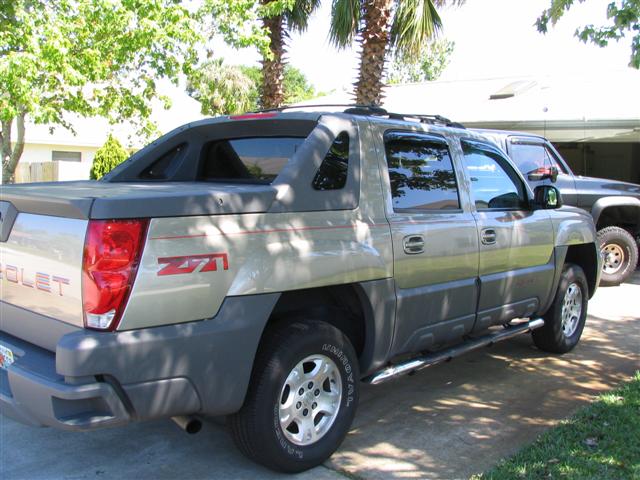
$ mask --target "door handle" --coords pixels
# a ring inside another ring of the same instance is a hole
[[[491,228],[487,228],[482,230],[481,235],[481,240],[482,244],[486,245],[490,245],[495,244],[497,239],[497,235],[495,229]]]
[[[425,245],[424,237],[421,235],[410,235],[403,238],[403,248],[405,253],[410,254],[416,254],[423,253]]]

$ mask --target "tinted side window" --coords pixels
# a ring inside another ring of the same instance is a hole
[[[140,173],[139,177],[142,179],[155,180],[160,180],[168,178],[170,173],[175,170],[176,164],[182,159],[182,154],[186,148],[186,144],[181,144],[163,155]]]
[[[212,181],[232,181],[250,183],[271,183],[276,177],[301,145],[305,139],[296,137],[255,137],[253,138],[228,139],[211,142],[203,147],[199,180]]]
[[[477,209],[524,209],[527,205],[525,189],[523,183],[501,155],[489,148],[484,148],[480,145],[462,141],[465,165],[470,180],[472,197]]]
[[[346,185],[348,171],[349,151],[349,135],[345,132],[341,132],[334,141],[325,157],[314,178],[312,185],[315,190],[336,190],[341,189]]]
[[[540,168],[547,167],[552,165],[543,145],[526,144],[518,143],[513,143],[511,150],[511,156],[519,170],[525,175]]]
[[[460,209],[456,180],[447,144],[442,140],[422,134],[392,132],[385,135],[385,148],[390,180],[394,210],[411,209],[429,210],[452,209]]]
[[[545,151],[549,159],[550,164],[553,165],[557,166],[561,172],[568,173],[567,170],[560,160],[559,160],[557,156],[549,147],[545,145]]]

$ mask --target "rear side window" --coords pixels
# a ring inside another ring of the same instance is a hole
[[[393,205],[395,211],[410,209],[427,210],[460,209],[456,179],[448,147],[444,139],[418,133],[408,132],[388,132],[385,136],[385,150],[389,173]]]
[[[155,161],[148,167],[140,173],[139,178],[147,180],[161,180],[169,178],[177,166],[183,155],[183,153],[186,149],[186,144],[181,144],[163,155]]]
[[[203,147],[201,161],[199,180],[210,181],[221,181],[270,184],[274,180],[305,140],[303,137],[254,137],[250,138],[227,139],[210,142]]]
[[[343,188],[346,184],[348,171],[349,153],[349,135],[345,132],[341,132],[337,137],[331,146],[316,174],[312,183],[314,189],[323,191],[326,190],[338,190]]]

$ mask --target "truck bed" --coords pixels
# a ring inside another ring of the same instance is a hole
[[[257,213],[267,211],[276,196],[277,190],[269,185],[250,185],[206,182],[157,182],[121,183],[94,181],[77,181],[73,182],[58,182],[3,186],[0,192],[0,201],[10,201],[18,212],[78,219],[152,218],[201,215],[214,215],[236,213]]]

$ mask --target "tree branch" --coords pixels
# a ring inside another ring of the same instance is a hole
[[[16,168],[24,150],[25,140],[25,123],[26,111],[21,111],[15,119],[17,128],[17,137],[12,150],[11,144],[12,140],[11,136],[13,119],[6,120],[1,122],[2,126],[2,140],[1,144],[2,164],[2,176],[3,183],[10,183],[14,181]]]
[[[26,112],[21,111],[16,118],[17,130],[17,136],[15,144],[12,153],[11,151],[10,166],[10,170],[13,175],[24,150],[25,142],[25,122]]]
[[[6,120],[1,121],[1,133],[0,153],[2,166],[3,178],[3,184],[5,181],[5,172],[8,172],[10,156],[11,156],[11,132],[12,128],[13,118]]]

